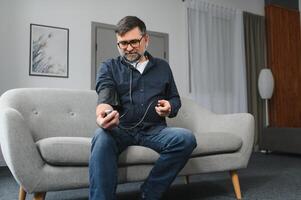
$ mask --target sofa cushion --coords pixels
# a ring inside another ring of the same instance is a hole
[[[46,162],[52,165],[77,166],[84,166],[88,165],[90,153],[91,143],[91,138],[83,137],[53,137],[49,138],[45,138],[40,140],[36,143],[41,155]],[[237,151],[242,145],[242,140],[237,136],[230,133],[212,132],[207,133],[195,134],[198,142],[198,146],[193,152],[191,157],[196,157],[200,156],[224,153],[229,153]],[[155,162],[159,156],[159,154],[152,150],[148,148],[140,146],[130,146],[126,151],[122,152],[119,158],[119,165],[151,164]]]
[[[226,153],[232,153],[238,151],[241,147],[243,143],[241,138],[238,136],[231,133],[223,132],[209,132],[205,133],[195,134],[195,135],[197,142],[197,147],[193,152],[191,157],[196,157],[202,155],[202,156],[207,155]]]
[[[66,165],[70,166],[79,165],[87,165],[89,160],[90,151],[91,145],[91,138],[87,137],[51,137],[49,138],[45,138],[40,140],[36,142],[36,144],[44,161],[50,164],[55,165]]]

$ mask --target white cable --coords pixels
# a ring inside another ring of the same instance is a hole
[[[143,116],[140,121],[133,126],[131,127],[124,127],[120,125],[117,126],[121,128],[121,129],[128,130],[136,128],[136,127],[142,123],[147,114],[150,107],[155,101],[154,99],[148,106]],[[123,117],[127,112],[123,115],[121,116]]]

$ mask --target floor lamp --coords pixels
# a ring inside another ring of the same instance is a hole
[[[269,100],[272,96],[274,88],[274,80],[273,75],[270,69],[266,68],[265,68],[260,71],[260,72],[258,80],[258,87],[261,98],[265,100],[265,108],[266,124],[265,122],[266,127],[269,126],[268,107],[268,98]]]

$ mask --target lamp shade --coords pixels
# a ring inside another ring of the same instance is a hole
[[[262,99],[270,99],[273,93],[274,87],[274,79],[271,70],[267,68],[265,68],[260,71],[260,72],[258,80],[258,85],[259,93]]]

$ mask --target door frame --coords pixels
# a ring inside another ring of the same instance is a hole
[[[95,78],[96,76],[97,65],[96,52],[98,47],[96,42],[97,40],[97,28],[101,28],[115,30],[116,26],[114,25],[97,22],[93,22],[92,20],[91,27],[91,89],[94,90],[95,90],[95,86],[96,82]],[[167,61],[169,61],[169,35],[166,33],[157,32],[153,31],[147,31],[147,33],[151,36],[163,37],[164,39],[164,48],[165,46],[164,53],[164,59]]]

